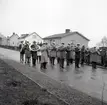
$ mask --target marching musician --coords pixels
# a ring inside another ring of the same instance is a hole
[[[91,53],[88,47],[85,51],[85,62],[88,66],[90,63],[90,55]]]
[[[84,65],[85,57],[85,46],[83,45],[81,49],[81,65]]]
[[[56,56],[57,58],[57,62],[59,65],[60,61],[60,53],[59,46],[57,46]]]
[[[71,43],[70,46],[71,49],[70,54],[70,63],[73,64],[73,62],[75,54],[75,49],[73,43]]]
[[[55,61],[56,55],[56,49],[57,51],[56,47],[55,42],[53,42],[50,47],[50,61],[53,66]]]
[[[63,42],[59,48],[60,54],[60,67],[63,68],[64,68],[64,61],[66,57],[66,47],[64,46],[65,44]]]
[[[80,56],[80,44],[78,43],[76,48],[75,49],[75,68],[79,68]]]
[[[37,52],[37,62],[39,62],[40,64],[41,58],[41,49],[40,51],[41,46],[39,44],[39,50]]]
[[[36,41],[33,41],[33,43],[30,47],[32,56],[32,63],[34,68],[36,65],[37,56],[37,52],[39,49],[39,47],[36,43]]]
[[[70,57],[71,47],[69,43],[68,44],[66,48],[66,53],[67,51],[66,55],[66,59],[67,65],[68,67],[70,62]]]
[[[25,41],[24,50],[25,48],[25,63],[30,64],[31,57],[31,53],[29,45],[31,44],[27,41]]]
[[[22,41],[20,45],[19,44],[20,56],[20,62],[22,62],[23,64],[24,60],[24,53],[25,55],[24,45]]]
[[[48,62],[48,56],[47,49],[48,51],[47,46],[47,45],[48,44],[44,43],[43,44],[40,50],[41,50],[41,64],[40,68],[43,69],[47,69],[46,66]]]
[[[95,69],[96,69],[96,65],[98,61],[98,59],[97,59],[99,54],[95,46],[92,52],[91,51],[91,56],[92,68]]]

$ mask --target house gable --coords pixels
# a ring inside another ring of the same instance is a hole
[[[65,36],[67,37],[62,37],[61,40],[61,42],[64,42],[67,46],[67,44],[72,42],[76,45],[78,43],[80,43],[82,45],[80,46],[85,45],[87,47],[88,47],[88,43],[89,41],[77,33],[74,33],[76,34]]]
[[[34,41],[39,42],[43,42],[43,39],[35,32],[32,33],[28,35],[30,36],[28,36],[23,40],[26,40],[30,42],[31,43]]]

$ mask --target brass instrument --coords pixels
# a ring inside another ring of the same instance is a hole
[[[39,50],[39,46],[37,45],[31,45],[30,48],[31,46],[31,51],[38,51]]]

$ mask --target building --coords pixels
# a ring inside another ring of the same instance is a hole
[[[30,34],[22,34],[21,37],[17,38],[19,39],[19,43],[26,41],[29,41],[29,43],[33,43],[33,41],[36,41],[38,43],[42,43],[43,41],[43,39],[35,32],[34,32]]]
[[[0,45],[7,45],[7,38],[3,35],[0,33]]]
[[[7,38],[8,45],[11,46],[18,46],[19,39],[18,41],[19,36],[17,34],[13,33],[10,37]]]
[[[78,32],[71,32],[70,29],[66,29],[65,32],[66,33],[57,34],[53,35],[43,38],[44,40],[44,42],[49,43],[49,44],[53,42],[53,41],[58,45],[60,45],[62,42],[65,43],[66,46],[67,44],[73,42],[75,44],[80,43],[80,45],[86,45],[84,46],[88,47],[88,43],[90,40]]]

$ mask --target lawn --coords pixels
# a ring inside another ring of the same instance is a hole
[[[57,98],[53,95],[49,94],[46,89],[42,88],[38,85],[20,73],[13,68],[11,67],[3,61],[1,59],[0,62],[0,105],[66,105],[66,104]]]

